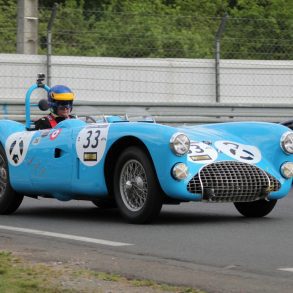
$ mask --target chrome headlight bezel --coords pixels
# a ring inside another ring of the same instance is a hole
[[[289,179],[293,177],[293,162],[286,162],[282,164],[280,170],[281,173],[284,178]]]
[[[189,169],[187,165],[181,162],[177,163],[173,166],[171,171],[173,178],[179,181],[183,180],[187,178],[189,174]]]
[[[173,134],[170,140],[170,147],[174,154],[178,156],[182,156],[186,154],[190,149],[190,140],[186,134],[178,132],[174,134]]]
[[[280,140],[280,144],[283,151],[287,154],[293,154],[293,132],[291,131],[286,131],[282,136]]]

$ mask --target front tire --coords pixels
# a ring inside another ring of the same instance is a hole
[[[9,177],[9,173],[7,160],[5,152],[2,146],[0,144],[0,214],[10,214],[16,211],[22,202],[23,200],[23,195],[20,195],[13,190],[10,184]]]
[[[268,201],[263,199],[262,200],[258,200],[253,202],[235,202],[234,204],[239,213],[246,217],[263,217],[269,214],[273,209],[277,202],[277,200],[272,200]]]
[[[163,199],[162,192],[157,180],[153,165],[145,152],[137,147],[129,147],[119,156],[114,173],[114,193],[116,202],[122,216],[132,223],[141,224],[153,221],[158,215],[162,207]]]
[[[101,209],[110,209],[117,208],[117,207],[116,203],[114,199],[94,199],[96,200],[92,200],[92,203],[96,206]]]

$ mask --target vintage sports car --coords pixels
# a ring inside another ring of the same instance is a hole
[[[101,118],[83,117],[62,121],[53,128],[44,130],[34,130],[34,124],[31,120],[31,105],[30,96],[34,90],[40,88],[49,91],[49,87],[43,83],[44,77],[40,77],[34,85],[27,91],[25,103],[26,113],[26,120],[25,124],[9,120],[0,120],[0,214],[10,214],[17,210],[25,196],[36,198],[41,197],[55,198],[62,201],[75,200],[86,200],[91,201],[100,208],[117,207],[123,216],[131,223],[144,223],[152,221],[160,212],[162,205],[193,201],[218,202],[233,202],[237,210],[246,217],[264,217],[274,208],[277,201],[288,194],[292,185],[293,167],[293,132],[284,125],[258,122],[241,122],[210,124],[206,125],[173,127],[156,123],[148,118],[141,117],[135,121],[127,117],[109,116]],[[44,100],[39,103],[41,109],[47,109]]]

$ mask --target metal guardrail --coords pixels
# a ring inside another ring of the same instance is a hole
[[[158,123],[175,124],[190,124],[213,123],[239,121],[254,121],[281,122],[289,120],[293,118],[293,105],[281,105],[235,104],[217,104],[213,103],[205,104],[165,104],[137,103],[125,104],[93,102],[77,101],[75,103],[73,113],[79,116],[92,115],[92,116],[101,114],[106,115],[124,115],[129,112],[134,113],[141,111],[147,111]],[[24,103],[16,100],[0,100],[0,119],[9,119],[21,122],[25,122],[25,110]],[[36,106],[31,109],[31,119],[36,120],[47,113],[41,112]]]

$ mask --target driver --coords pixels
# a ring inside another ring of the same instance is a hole
[[[35,130],[41,129],[45,129],[52,128],[62,121],[66,119],[71,119],[76,117],[70,115],[73,107],[74,94],[71,89],[66,86],[62,85],[57,85],[52,87],[48,93],[48,104],[50,108],[50,114],[46,115],[35,122]]]

